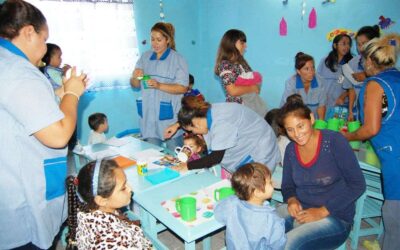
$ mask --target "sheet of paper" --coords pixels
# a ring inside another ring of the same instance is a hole
[[[125,137],[119,138],[113,137],[109,139],[103,144],[106,144],[110,146],[119,147],[127,144],[131,142],[129,138],[130,137]]]
[[[141,160],[149,162],[155,161],[154,160],[162,158],[164,155],[163,153],[155,149],[147,149],[145,150],[133,153],[131,156],[133,158],[137,160]]]

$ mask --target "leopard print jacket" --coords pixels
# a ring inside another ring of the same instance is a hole
[[[78,221],[77,234],[76,236],[78,249],[83,250],[96,249],[100,250],[105,249],[109,250],[112,249],[153,249],[152,243],[147,239],[145,237],[141,228],[135,225],[123,220],[112,214],[107,213],[97,210],[89,213],[78,212]]]

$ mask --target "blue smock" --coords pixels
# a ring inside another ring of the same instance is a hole
[[[307,93],[305,92],[304,85],[299,75],[295,74],[286,81],[284,93],[283,93],[280,105],[281,107],[285,104],[287,97],[293,94],[300,94],[305,104],[310,108],[314,115],[317,120],[318,118],[317,109],[320,107],[326,106],[327,99],[327,95],[325,90],[324,81],[316,74],[311,82],[310,87]]]
[[[252,249],[263,250],[275,249],[274,250],[284,249],[286,241],[285,228],[285,220],[278,215],[275,208],[271,207],[266,200],[262,206],[254,205],[239,199],[236,195],[232,195],[217,204],[214,212],[216,220],[226,225],[226,241],[227,249],[250,250]]]
[[[7,40],[0,38],[0,142],[0,241],[0,249],[9,249],[31,243],[40,248],[45,249],[50,247],[61,226],[67,215],[67,209],[65,197],[65,180],[67,172],[66,158],[67,148],[55,149],[47,147],[40,142],[33,134],[60,120],[64,117],[56,102],[52,86],[43,74],[33,65],[29,61],[24,53]]]
[[[252,110],[243,105],[236,103],[217,103],[212,105],[207,114],[207,121],[208,133],[203,135],[208,149],[214,151],[225,150],[224,156],[221,162],[221,166],[231,173],[235,172],[239,167],[246,163],[253,162],[258,162],[267,166],[272,172],[281,160],[280,152],[277,143],[276,137],[272,129],[265,120]]]
[[[172,94],[156,89],[145,89],[141,83],[142,99],[137,100],[137,105],[140,123],[141,133],[144,139],[153,138],[164,139],[163,134],[166,128],[177,121],[177,114],[181,107],[181,99],[184,94]],[[142,69],[145,75],[150,75],[151,78],[156,80],[165,84],[173,83],[177,83],[188,87],[189,76],[187,63],[183,57],[175,51],[169,48],[168,48],[161,57],[157,59],[156,53],[152,51],[148,51],[143,54],[138,61],[135,67],[137,69]],[[176,137],[182,135],[183,131],[179,131],[173,136]]]
[[[391,68],[380,73],[375,76],[367,78],[365,82],[374,81],[378,83],[383,89],[388,101],[388,109],[385,117],[382,117],[381,123],[381,127],[378,133],[373,137],[370,140],[381,163],[382,167],[381,171],[383,176],[384,194],[385,199],[390,200],[400,200],[400,137],[399,133],[400,125],[400,109],[399,105],[400,99],[400,72],[395,68]],[[360,107],[364,107],[366,84],[364,84],[360,92],[359,99]],[[362,123],[364,119],[365,110],[361,109],[360,115]]]
[[[344,76],[342,72],[342,66],[340,63],[336,72],[332,72],[325,64],[325,59],[327,58],[323,58],[320,63],[317,70],[317,74],[324,80],[327,96],[327,102],[326,104],[328,109],[335,107],[336,105],[335,106],[336,101],[341,94],[346,90],[343,85],[344,81]],[[344,105],[339,105],[347,108],[349,104],[342,104]]]

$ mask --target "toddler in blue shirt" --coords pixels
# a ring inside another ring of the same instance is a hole
[[[216,220],[226,225],[226,243],[227,249],[283,249],[285,245],[286,241],[284,219],[280,218],[273,207],[270,206],[267,200],[271,198],[274,189],[271,180],[271,172],[267,167],[259,163],[248,163],[239,168],[232,176],[231,180],[232,186],[236,193],[236,195],[231,196],[221,201],[215,208],[215,216]]]

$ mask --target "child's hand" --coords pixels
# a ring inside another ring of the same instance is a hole
[[[179,165],[175,166],[172,167],[172,169],[180,172],[184,172],[183,173],[188,171],[187,163],[180,163]]]

